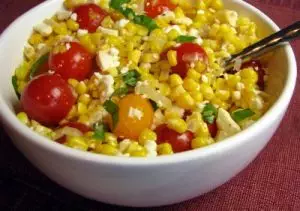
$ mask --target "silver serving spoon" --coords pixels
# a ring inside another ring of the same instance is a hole
[[[250,58],[256,57],[272,49],[282,43],[287,42],[288,42],[297,38],[300,36],[300,21],[297,22],[271,35],[261,40],[260,41],[249,46],[239,53],[232,55],[230,59],[225,60],[224,65],[225,69],[227,69],[232,66],[233,63],[238,60],[244,60]]]

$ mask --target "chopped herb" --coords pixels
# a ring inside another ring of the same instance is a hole
[[[107,100],[106,102],[105,100],[104,107],[108,113],[110,113],[112,117],[113,123],[113,127],[115,127],[118,122],[119,116],[118,118],[118,114],[119,108],[117,104],[116,104],[111,100]]]
[[[134,87],[137,83],[139,80],[141,75],[135,70],[129,70],[128,72],[123,75],[123,79],[124,83],[130,86],[133,86]]]
[[[155,112],[158,108],[158,106],[156,102],[152,100],[150,100],[150,102]]]
[[[175,41],[181,43],[192,42],[197,38],[193,36],[186,36],[180,35],[182,36],[178,36],[175,40]]]
[[[214,122],[217,115],[217,108],[214,108],[216,107],[209,103],[207,104],[206,104],[202,112],[202,116],[204,121],[210,124],[212,124]]]
[[[111,0],[110,5],[110,7],[118,11],[124,15],[127,18],[131,20],[135,23],[143,26],[149,29],[149,31],[151,31],[157,28],[159,28],[158,27],[155,21],[149,17],[145,15],[139,15],[135,14],[134,10],[133,10],[130,8],[124,7],[124,3],[125,4],[131,1],[129,0]]]
[[[250,109],[239,109],[233,112],[232,113],[231,115],[234,121],[238,123],[245,119],[250,117],[254,115],[256,113],[254,112]]]
[[[127,94],[129,90],[128,89],[127,87],[122,87],[117,89],[116,89],[112,95],[110,96],[122,96]]]
[[[17,78],[15,74],[12,78],[12,84],[14,88],[14,90],[18,98],[19,99],[20,99],[20,95],[18,91],[18,89]]]
[[[30,74],[29,76],[31,80],[37,73],[43,64],[47,61],[49,57],[49,53],[47,53],[45,54],[35,61],[35,62],[32,66],[30,70]]]
[[[94,133],[93,138],[97,140],[102,140],[100,141],[104,140],[105,136],[105,132],[109,130],[108,129],[106,125],[104,124],[95,124],[94,129]]]

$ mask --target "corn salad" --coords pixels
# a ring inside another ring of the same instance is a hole
[[[247,17],[240,16],[236,11],[225,9],[222,0],[205,0],[197,1],[175,0],[164,1],[140,0],[100,0],[96,1],[80,0],[64,0],[65,9],[57,12],[54,16],[41,22],[33,27],[33,31],[24,47],[24,60],[15,71],[12,81],[22,108],[17,114],[20,121],[31,129],[53,141],[75,149],[111,156],[132,157],[150,157],[163,156],[208,146],[235,134],[248,127],[263,115],[269,105],[268,96],[264,91],[264,87],[267,82],[267,67],[258,60],[252,60],[247,62],[237,61],[231,71],[225,71],[221,62],[260,39],[257,35],[257,25]]]

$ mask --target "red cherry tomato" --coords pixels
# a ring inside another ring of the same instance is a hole
[[[166,11],[170,10],[174,10],[176,7],[176,5],[172,4],[170,0],[146,0],[145,3],[145,11],[148,17],[154,18],[159,15]]]
[[[155,131],[157,135],[157,140],[158,144],[164,143],[168,142],[167,143],[171,144],[174,152],[181,152],[186,151],[191,149],[191,142],[194,137],[193,133],[189,131],[185,131],[187,132],[181,134],[173,130],[168,128],[167,125],[163,124],[163,125],[158,126]]]
[[[257,84],[260,88],[260,89],[264,90],[264,86],[265,84],[264,80],[265,72],[263,67],[260,61],[258,60],[252,60],[247,62],[246,62],[242,64],[242,69],[251,67],[256,71],[258,75],[258,79]]]
[[[176,66],[172,67],[172,72],[175,73],[179,74],[182,78],[185,78],[187,74],[189,65],[194,62],[198,61],[202,61],[206,62],[207,60],[207,55],[205,51],[200,45],[193,43],[184,43],[178,47],[169,49],[169,50],[173,50],[177,51],[177,60],[178,64]],[[167,52],[164,52],[161,57],[163,58],[167,58]]]
[[[77,21],[79,24],[81,29],[85,29],[89,31],[91,33],[95,32],[100,25],[103,19],[108,15],[106,11],[102,10],[100,7],[95,4],[85,4],[75,8],[74,13],[78,14],[77,15]]]
[[[30,81],[22,94],[21,99],[21,105],[23,109],[28,115],[30,118],[35,120],[45,125],[57,125],[68,113],[70,111],[76,100],[73,94],[71,89],[65,80],[61,76],[57,75],[44,74],[37,77]]]
[[[218,130],[218,126],[217,128],[216,120],[214,123],[210,124],[208,124],[208,127],[211,137],[214,137],[212,138],[216,137]]]
[[[92,71],[92,67],[93,61],[92,55],[83,47],[80,44],[76,42],[66,42],[68,43],[63,43],[60,45],[66,45],[66,51],[57,53],[53,51],[50,53],[49,62],[49,68],[56,73],[62,76],[62,78],[66,79],[73,78],[79,80],[83,80],[87,78]]]

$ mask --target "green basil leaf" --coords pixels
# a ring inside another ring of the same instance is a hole
[[[119,108],[117,104],[115,104],[112,100],[108,100],[106,101],[105,101],[104,105],[103,105],[107,112],[111,114],[112,115],[113,123],[113,127],[115,127],[118,122],[119,118],[118,116]]]
[[[117,10],[120,8],[121,8],[122,5],[126,3],[130,2],[130,0],[111,0],[110,3],[110,7]]]
[[[94,133],[93,138],[97,140],[102,140],[100,141],[104,140],[105,136],[105,132],[109,131],[108,130],[107,126],[104,124],[95,124],[94,129]]]
[[[157,28],[158,28],[158,27],[155,21],[149,17],[144,15],[137,15],[139,16],[135,16],[133,20],[135,23],[143,26],[149,29],[149,31],[151,31]]]
[[[202,116],[203,120],[208,123],[211,124],[214,122],[217,115],[217,108],[213,105],[209,103],[208,104],[207,103],[203,109],[202,114]]]
[[[232,113],[231,115],[234,121],[238,123],[246,119],[247,118],[251,117],[251,116],[255,115],[255,111],[254,113],[251,109],[239,109],[233,112]]]
[[[122,96],[127,94],[129,90],[128,89],[127,87],[122,87],[117,89],[116,89],[112,95],[113,96]]]
[[[123,80],[125,84],[130,86],[134,87],[140,79],[140,75],[141,77],[140,73],[139,73],[135,70],[129,70],[128,72],[123,75]]]
[[[192,42],[197,38],[193,36],[188,36],[180,35],[182,36],[178,36],[175,40],[175,41],[181,43]]]
[[[18,91],[18,89],[17,78],[15,74],[13,77],[12,75],[12,84],[15,92],[18,98],[19,99],[20,99],[20,95]]]
[[[45,54],[35,61],[35,62],[31,67],[29,76],[31,80],[34,77],[39,70],[42,65],[46,62],[47,62],[47,61],[49,57],[49,53],[47,53]]]

